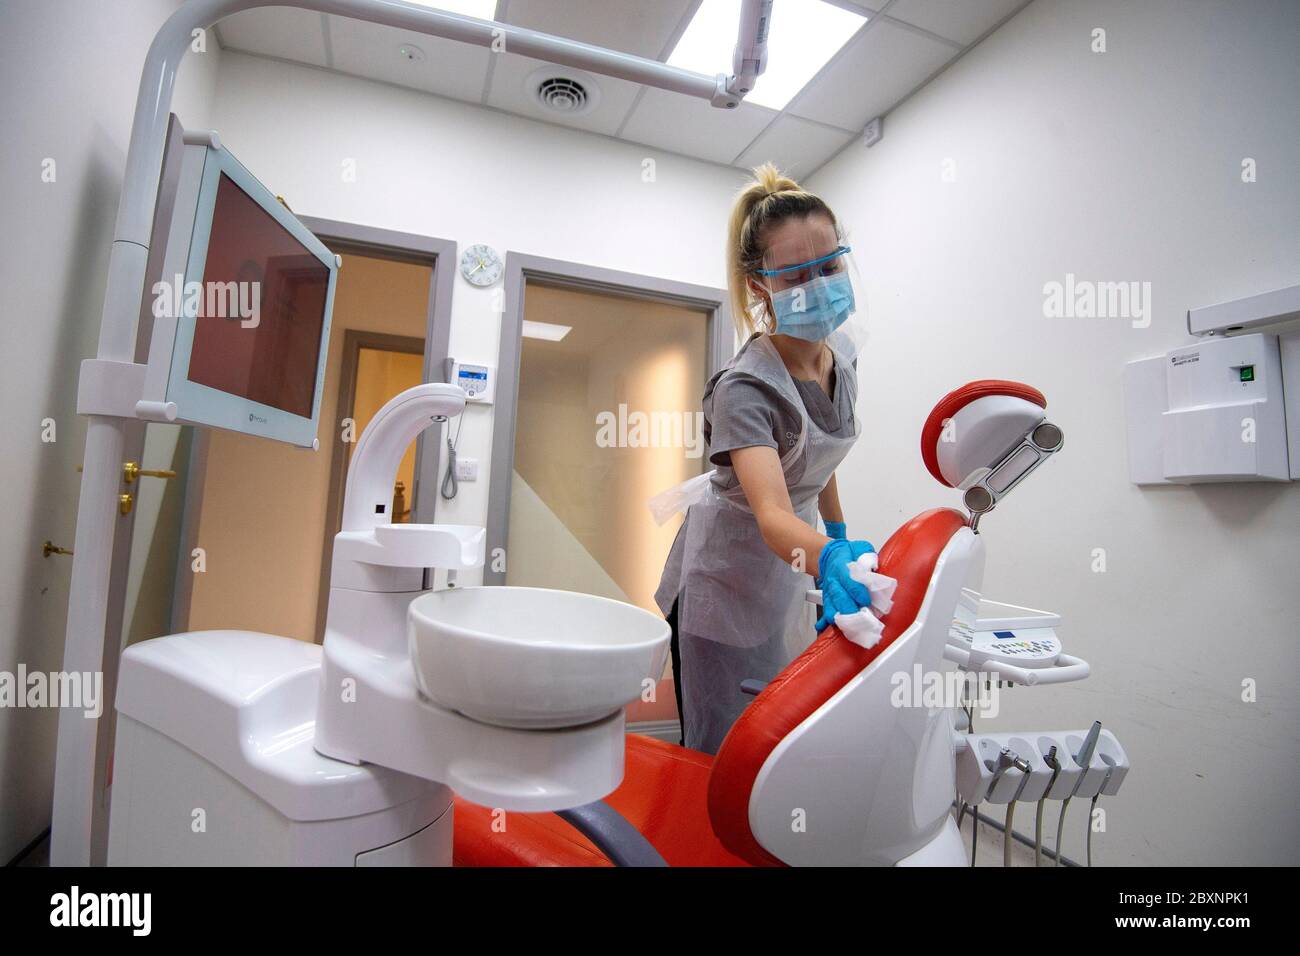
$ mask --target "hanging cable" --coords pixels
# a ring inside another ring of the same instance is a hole
[[[1101,759],[1108,764],[1108,770],[1096,794],[1092,797],[1089,814],[1086,844],[1086,858],[1088,867],[1092,866],[1091,848],[1092,844],[1092,835],[1095,824],[1095,817],[1097,805],[1103,790],[1108,784],[1115,767],[1113,759],[1107,754],[1101,754]]]
[[[1059,866],[1064,823],[1067,810],[1072,796],[1077,793],[1087,774],[1091,765],[1092,756],[1099,738],[1101,727],[1100,721],[1094,721],[1079,751],[1073,755],[1075,764],[1082,769],[1079,778],[1070,794],[1063,801],[1057,828],[1056,841],[1057,860],[1055,865]]]
[[[456,435],[454,441],[451,436],[449,427],[447,431],[448,467],[440,488],[441,497],[446,500],[454,499],[458,491],[458,482],[455,475],[457,462],[456,455],[456,449],[464,419],[464,413],[462,413],[457,423]]]
[[[1034,858],[1036,867],[1041,865],[1042,847],[1042,827],[1045,802],[1052,789],[1061,770],[1061,764],[1057,757],[1057,747],[1053,744],[1045,758],[1045,763],[1053,771],[1047,787],[1038,801],[1035,822]]]
[[[1031,777],[1027,763],[1026,768],[1022,772],[1022,780],[1014,795],[1007,805],[1004,834],[1003,849],[1003,867],[1011,867],[1011,847],[1015,806]]]

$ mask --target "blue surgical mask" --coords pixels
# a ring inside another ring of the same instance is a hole
[[[770,294],[775,320],[775,332],[809,341],[821,341],[829,337],[856,310],[853,288],[847,272],[840,272],[830,275],[817,277],[800,285]]]

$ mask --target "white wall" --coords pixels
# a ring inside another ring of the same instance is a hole
[[[1004,713],[989,729],[1083,727],[1097,717],[1118,734],[1135,764],[1120,796],[1106,802],[1108,831],[1094,840],[1097,859],[1110,864],[1294,864],[1300,844],[1296,802],[1300,609],[1300,486],[1257,484],[1138,489],[1127,478],[1122,391],[1123,363],[1186,343],[1184,310],[1300,282],[1300,57],[1300,5],[1290,2],[1038,0],[886,119],[883,141],[869,150],[855,144],[826,166],[811,182],[849,223],[869,293],[874,335],[860,366],[864,436],[841,471],[840,487],[851,532],[882,540],[909,514],[959,498],[938,489],[921,465],[916,445],[923,419],[939,396],[971,378],[1007,377],[1040,386],[1067,447],[985,521],[990,597],[1061,611],[1067,649],[1093,662],[1092,678],[1060,689],[1018,689],[1003,697]],[[1067,274],[1093,280],[1152,282],[1153,321],[1143,330],[1122,319],[1045,319],[1042,286]],[[1065,851],[1082,859],[1086,811],[1074,809]],[[1241,182],[1242,158],[1257,160],[1258,182]],[[1258,680],[1258,703],[1242,703],[1242,680]],[[1107,53],[1089,51],[1094,27],[1106,29]],[[1106,571],[1093,573],[1094,549],[1105,549]],[[940,179],[950,158],[956,181]]]
[[[502,253],[521,252],[718,287],[725,286],[724,239],[730,200],[743,178],[739,171],[595,135],[568,130],[413,91],[305,67],[229,52],[223,56],[213,124],[231,150],[298,213],[454,240],[462,247],[484,241]],[[451,353],[462,360],[496,364],[500,326],[500,290],[477,290],[457,278],[452,305]],[[468,408],[457,456],[480,459],[480,481],[463,484],[454,503],[439,502],[439,521],[483,524],[490,476],[491,408]],[[654,160],[654,182],[643,181],[643,162]],[[355,170],[355,182],[344,179],[347,170]]]
[[[4,149],[0,153],[0,219],[7,226],[0,238],[0,288],[4,291],[5,315],[0,320],[0,352],[6,364],[0,379],[5,454],[0,455],[0,482],[5,498],[0,554],[0,671],[49,671],[61,667],[71,558],[41,558],[42,541],[72,547],[85,429],[74,408],[79,361],[95,354],[107,264],[136,89],[148,44],[179,0],[120,0],[111,4],[69,0],[6,0],[0,30],[0,112],[5,124]],[[0,709],[0,862],[7,861],[49,824],[57,714],[54,710]],[[191,54],[181,69],[177,105],[186,115],[204,117],[211,95],[219,54],[214,41],[205,55]],[[56,421],[56,442],[41,442],[43,418]],[[44,160],[54,159],[55,181],[43,182]]]

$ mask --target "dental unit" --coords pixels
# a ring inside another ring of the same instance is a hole
[[[376,415],[357,445],[335,549],[325,643],[320,648],[269,635],[221,631],[173,635],[132,646],[123,656],[118,698],[119,732],[108,858],[110,863],[558,864],[965,864],[965,854],[948,806],[954,787],[966,803],[1010,802],[1049,796],[1031,739],[1054,741],[1048,734],[957,734],[950,707],[894,707],[888,690],[898,673],[939,668],[945,655],[971,660],[1002,681],[1037,673],[1040,684],[1077,676],[1086,663],[1021,654],[1023,639],[999,657],[980,649],[978,615],[965,634],[956,625],[975,606],[985,547],[965,516],[945,508],[929,510],[906,524],[880,549],[880,568],[899,582],[881,641],[865,649],[830,629],[759,693],[714,757],[624,733],[623,708],[664,665],[669,628],[659,617],[619,602],[568,592],[509,587],[423,590],[425,568],[467,569],[483,561],[484,531],[476,527],[388,523],[386,496],[403,450],[420,431],[461,413],[465,398],[457,386],[430,382],[397,395]],[[1039,427],[1035,392],[1015,383],[977,382],[944,399],[935,415],[959,402],[975,436],[1001,450],[1009,434]],[[1066,797],[1117,788],[1127,763],[1115,740],[1097,726],[1066,741],[1080,771],[1068,777]],[[220,841],[190,830],[192,807],[205,806],[208,827],[224,826]],[[1096,780],[1084,773],[1098,747],[1114,761]],[[790,812],[797,806],[818,824],[805,833],[791,833]],[[570,826],[589,839],[592,852],[576,850]],[[504,811],[511,823],[503,832],[491,824]],[[1001,465],[1002,452],[975,458]]]
[[[1010,842],[1015,802],[1037,801],[1039,840],[1043,800],[1071,798],[1117,793],[1130,764],[1111,731],[975,733],[973,705],[958,731],[958,703],[897,706],[891,696],[899,675],[961,671],[977,680],[1042,687],[1087,678],[1089,663],[1064,653],[1056,614],[984,599],[985,517],[1064,444],[1040,391],[1018,382],[980,380],[956,389],[938,402],[921,431],[921,458],[940,485],[961,491],[966,511],[933,507],[903,524],[880,549],[878,571],[898,582],[879,640],[864,648],[830,626],[771,682],[744,687],[755,696],[714,757],[625,732],[624,707],[664,672],[670,631],[663,618],[621,602],[574,592],[520,587],[429,588],[433,571],[462,572],[483,566],[487,532],[478,526],[393,523],[391,490],[405,448],[428,429],[438,430],[465,410],[465,391],[434,381],[403,391],[379,409],[353,451],[333,554],[323,645],[235,629],[180,633],[139,643],[119,654],[120,580],[132,532],[116,496],[124,460],[138,460],[146,420],[235,429],[315,448],[337,260],[211,133],[184,130],[169,110],[175,72],[191,32],[264,0],[190,0],[164,26],[150,51],[141,84],[110,266],[98,357],[84,362],[77,410],[89,417],[64,669],[102,672],[116,710],[99,721],[61,714],[52,843],[53,863],[282,865],[968,865],[951,801],[970,807],[977,837],[980,802],[1008,803],[1005,838]],[[224,372],[190,315],[144,319],[140,292],[155,275],[199,275],[220,230],[225,183],[238,185],[274,233],[285,287],[307,297],[320,333],[301,356],[301,382],[267,381],[256,395],[218,385]],[[479,44],[503,28],[514,50],[736,107],[763,67],[770,2],[746,0],[732,76],[706,77],[639,58],[393,0],[293,0],[292,5]],[[810,822],[792,829],[792,812]]]
[[[903,526],[880,550],[879,568],[899,582],[881,641],[866,649],[830,629],[757,694],[715,758],[624,732],[623,708],[664,666],[669,628],[660,617],[622,603],[575,593],[507,586],[424,590],[426,568],[471,569],[484,560],[483,528],[390,523],[388,495],[402,452],[421,431],[459,415],[466,399],[458,386],[431,382],[400,393],[377,413],[356,447],[335,548],[325,642],[321,648],[270,635],[225,630],[180,634],[135,644],[123,654],[117,702],[119,724],[108,853],[109,863],[393,864],[398,863],[850,864],[963,865],[967,859],[948,805],[955,789],[967,804],[1046,799],[1060,771],[1046,781],[1034,750],[1068,746],[1080,771],[1064,779],[1066,797],[1117,790],[1128,762],[1108,731],[1075,735],[956,733],[952,707],[894,706],[889,691],[899,673],[939,670],[946,655],[982,670],[982,678],[1046,684],[1086,674],[1086,666],[1046,640],[1043,612],[1026,612],[1030,641],[1008,629],[1008,605],[985,607],[978,594],[984,567],[984,540],[956,510],[930,509]],[[974,382],[944,399],[930,418],[965,412],[955,460],[991,462],[995,474],[1014,438],[1042,425],[1037,392],[1015,383]],[[980,642],[987,620],[1007,646],[996,655]],[[807,833],[791,833],[791,807],[818,822]],[[1097,777],[1085,772],[1099,749],[1109,757]],[[206,829],[190,829],[195,807],[203,807]],[[999,451],[980,456],[966,444],[975,439]],[[492,823],[502,811],[510,816],[504,833]],[[591,843],[575,844],[572,827]]]

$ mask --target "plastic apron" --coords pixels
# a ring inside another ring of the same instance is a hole
[[[675,545],[656,597],[666,614],[676,601],[682,669],[681,684],[687,747],[713,753],[750,699],[738,686],[745,679],[771,680],[813,637],[811,606],[805,600],[819,555],[808,555],[802,572],[774,554],[765,543],[741,487],[723,488],[715,470],[658,495],[650,506],[656,514],[688,508],[681,547]],[[725,374],[743,374],[772,386],[801,415],[801,431],[780,459],[794,513],[812,528],[817,520],[818,497],[857,438],[859,427],[856,416],[851,419],[851,434],[841,438],[827,434],[812,421],[787,369],[766,334],[750,341]],[[828,341],[835,359],[835,392],[847,387],[850,409],[856,401],[856,376],[851,364],[851,353],[833,336]]]

